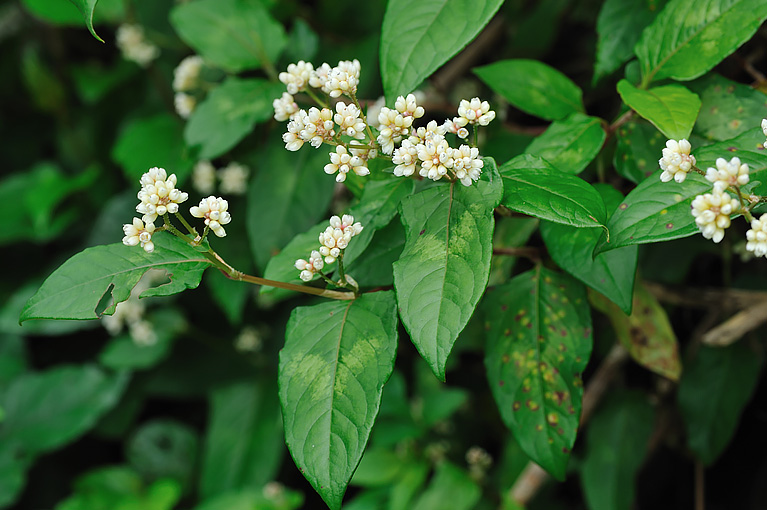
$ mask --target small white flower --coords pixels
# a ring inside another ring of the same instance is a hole
[[[160,52],[159,48],[150,42],[146,40],[143,29],[140,25],[132,24],[123,24],[118,27],[116,35],[116,44],[121,51],[123,56],[127,60],[133,61],[143,67],[146,67],[159,56]]]
[[[131,338],[136,345],[144,347],[156,344],[157,340],[157,335],[151,322],[144,320],[139,320],[129,324],[129,334]]]
[[[287,125],[287,132],[282,135],[282,138],[285,143],[285,146],[288,151],[298,151],[303,146],[304,140],[300,137],[300,133],[305,129],[304,121],[307,115],[304,110],[299,110],[290,120]]]
[[[464,126],[460,122],[461,118],[456,117],[451,120],[447,120],[443,123],[442,128],[447,132],[455,134],[459,137],[463,139],[467,138],[469,136],[469,132]]]
[[[422,144],[429,140],[435,140],[439,141],[443,139],[447,131],[444,125],[438,125],[436,121],[433,120],[428,123],[426,127],[421,126],[413,131],[408,139],[415,145]]]
[[[152,253],[155,247],[152,241],[152,235],[155,229],[154,223],[149,222],[145,223],[139,218],[134,218],[132,224],[124,224],[123,227],[124,236],[122,240],[122,243],[128,246],[135,246],[140,244],[143,249],[148,253]]]
[[[339,127],[342,134],[359,139],[364,138],[365,123],[360,116],[360,110],[353,104],[346,104],[339,101],[336,105],[336,113],[334,116],[334,121]]]
[[[444,138],[435,137],[429,140],[424,143],[417,146],[418,157],[421,163],[420,175],[436,181],[446,175],[448,170],[452,168],[454,163],[453,156],[453,150]]]
[[[244,195],[247,191],[248,179],[250,171],[246,166],[236,162],[231,162],[224,168],[218,171],[218,175],[220,179],[220,184],[219,188],[221,193],[235,195]]]
[[[395,109],[405,117],[421,118],[425,112],[423,107],[417,105],[416,95],[410,93],[406,97],[400,96],[395,100]]]
[[[324,166],[324,172],[330,175],[337,173],[336,182],[344,182],[346,178],[346,174],[351,170],[356,174],[360,176],[364,176],[370,173],[366,165],[367,161],[365,158],[352,154],[342,145],[337,145],[335,152],[330,153],[330,163]]]
[[[201,160],[196,163],[193,169],[192,178],[192,185],[196,191],[203,195],[210,195],[215,189],[216,170],[209,160]]]
[[[747,164],[741,164],[739,157],[734,157],[728,163],[723,157],[716,160],[716,168],[708,167],[705,178],[712,183],[715,190],[719,192],[723,192],[730,186],[741,186],[749,183],[749,168]]]
[[[364,229],[360,222],[354,223],[354,217],[350,215],[343,215],[343,217],[334,216],[330,218],[330,225],[325,231],[320,234],[319,239],[321,245],[319,252],[324,258],[325,263],[329,264],[333,263],[340,254],[342,250],[347,247],[352,237],[359,234]]]
[[[281,97],[274,100],[273,103],[273,107],[275,112],[274,117],[276,121],[285,121],[293,118],[293,117],[299,110],[297,103],[294,100],[293,96],[286,92],[284,92]]]
[[[352,61],[340,61],[337,66],[331,69],[326,80],[322,86],[322,90],[327,93],[332,97],[338,97],[343,94],[350,95],[356,94],[357,87],[361,68],[359,61],[356,59]]]
[[[751,229],[747,230],[746,237],[747,241],[746,246],[746,250],[753,252],[756,257],[767,256],[767,214],[763,214],[759,219],[753,219],[751,222]]]
[[[300,279],[306,282],[311,281],[315,273],[321,270],[324,266],[324,262],[322,256],[318,251],[314,250],[311,254],[309,261],[303,259],[299,259],[295,262],[295,266],[300,272]]]
[[[174,104],[176,111],[181,118],[188,119],[196,107],[197,102],[194,96],[181,92],[177,92],[174,97]]]
[[[698,196],[693,200],[691,212],[703,236],[707,239],[712,239],[715,243],[719,243],[723,238],[725,233],[724,230],[730,226],[730,215],[739,209],[739,203],[728,194],[714,190],[714,192]]]
[[[200,73],[203,63],[201,56],[194,55],[184,58],[174,70],[173,89],[177,92],[182,92],[191,90],[197,88]]]
[[[685,179],[688,173],[696,163],[695,157],[690,155],[691,143],[685,139],[677,141],[673,140],[668,140],[662,152],[663,157],[659,161],[659,166],[663,171],[660,177],[662,182],[669,182],[672,178],[678,183],[682,183]]]
[[[325,107],[321,110],[315,107],[311,107],[308,112],[302,113],[304,110],[299,111],[298,116],[303,124],[303,127],[298,134],[303,141],[308,142],[317,149],[323,142],[332,140],[335,135],[333,116],[333,111]]]
[[[135,210],[142,214],[144,222],[153,222],[157,217],[169,213],[173,214],[178,212],[180,204],[187,200],[188,194],[176,188],[177,179],[175,174],[167,175],[165,169],[154,167],[141,176],[140,182],[143,188],[136,194],[140,201]]]
[[[470,100],[461,100],[458,109],[458,117],[454,120],[463,126],[467,124],[478,124],[482,126],[487,126],[496,116],[495,112],[491,110],[488,101],[482,101],[477,97]]]
[[[301,91],[305,90],[314,70],[312,64],[301,60],[296,64],[292,63],[288,65],[287,72],[281,72],[279,75],[279,80],[286,85],[287,90],[289,94],[294,95]]]
[[[400,142],[404,136],[407,136],[414,121],[415,117],[411,116],[405,116],[396,110],[382,107],[378,117],[379,133],[377,140],[385,154],[392,154],[394,149],[394,144]]]
[[[765,136],[767,136],[767,119],[762,119],[761,126],[762,129]]]
[[[316,88],[320,88],[324,89],[325,85],[329,78],[330,73],[332,69],[327,63],[323,63],[320,67],[310,73],[309,83],[312,87]]]
[[[223,227],[231,221],[231,217],[228,211],[228,202],[220,197],[210,196],[201,200],[198,206],[193,206],[189,209],[192,216],[199,218],[204,218],[204,223],[219,237],[225,237],[226,233]]]
[[[234,342],[235,349],[242,352],[256,352],[260,351],[263,344],[263,341],[261,331],[253,326],[245,326],[240,333]]]
[[[418,161],[418,148],[409,140],[404,140],[399,148],[395,149],[392,156],[392,162],[396,165],[393,171],[394,175],[409,177],[415,172]]]
[[[453,170],[457,179],[459,179],[463,185],[470,186],[475,181],[479,180],[484,163],[480,158],[478,149],[465,145],[461,145],[459,149],[453,149]]]

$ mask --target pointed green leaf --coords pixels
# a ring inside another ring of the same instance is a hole
[[[481,490],[474,480],[464,471],[447,461],[443,461],[436,467],[434,476],[426,489],[410,508],[414,510],[441,510],[449,508],[451,510],[469,510],[474,508],[481,496]]]
[[[152,236],[156,247],[153,253],[147,253],[139,247],[130,247],[119,243],[89,248],[73,256],[49,276],[37,292],[30,298],[21,314],[20,320],[39,319],[94,319],[100,316],[96,311],[100,302],[107,294],[111,294],[112,304],[104,313],[112,315],[117,304],[127,299],[132,289],[147,270],[152,268],[165,269],[172,280],[168,283],[145,291],[142,296],[166,296],[197,287],[205,269],[210,266],[210,262],[189,245],[170,234],[159,233]]]
[[[391,103],[397,96],[409,94],[424,80],[467,45],[491,19],[503,2],[502,0],[389,0],[381,29],[380,62],[385,95]]]
[[[628,122],[619,128],[616,133],[616,148],[613,163],[619,175],[637,184],[643,181],[658,169],[658,161],[662,154],[666,139],[656,128],[641,119]]]
[[[516,59],[496,62],[492,64],[474,69],[474,73],[494,91],[502,96],[514,106],[530,114],[549,120],[561,120],[573,113],[584,113],[581,89],[565,75],[559,71],[541,62],[533,60]]]
[[[592,334],[590,312],[584,287],[570,277],[539,267],[518,276],[506,284],[489,290],[481,308],[486,315],[488,332],[485,363],[491,388],[502,417],[525,453],[534,461],[559,480],[564,479],[567,464],[577,433],[583,392],[581,374],[587,364],[592,348]]]
[[[704,77],[688,84],[689,88],[698,94],[702,103],[701,110],[695,125],[694,132],[709,139],[721,141],[731,139],[760,125],[767,103],[767,95],[763,92],[746,85],[729,80],[719,75],[711,73]]]
[[[501,204],[512,210],[554,222],[577,227],[605,227],[607,215],[604,203],[598,192],[587,182],[573,175],[557,170],[540,157],[524,154],[514,158],[501,166],[499,170],[504,183],[504,196]]]
[[[82,14],[86,25],[92,36],[104,44],[104,40],[96,34],[93,25],[93,20],[94,10],[98,0],[70,0],[78,9]]]
[[[285,346],[280,354],[279,381],[285,431],[285,440],[297,466],[331,509],[338,510],[348,483],[361,458],[379,408],[383,386],[392,373],[397,343],[397,326],[396,305],[393,291],[364,294],[351,302],[338,301],[294,309],[287,326]]]
[[[684,87],[679,85],[667,85],[647,90],[639,89],[623,78],[617,85],[617,89],[624,103],[630,107],[658,128],[667,138],[676,140],[689,138],[691,132],[701,106],[700,98],[695,94]]]
[[[624,391],[612,396],[600,408],[589,423],[587,434],[588,449],[582,466],[581,479],[586,501],[590,510],[630,510],[634,502],[636,475],[647,453],[647,445],[653,432],[654,422],[654,413],[647,396],[641,393]]]
[[[598,16],[596,28],[598,33],[594,82],[605,76],[610,74],[634,56],[634,46],[639,39],[644,28],[654,20],[663,3],[656,0],[606,0],[603,4]]]
[[[270,82],[263,79],[244,79],[229,77],[209,94],[194,110],[184,130],[184,139],[190,147],[200,146],[199,159],[212,159],[221,155],[233,147],[251,132],[256,123],[270,119],[274,113],[272,103],[284,90],[284,84]]]
[[[181,38],[209,62],[228,71],[235,72],[262,67],[267,62],[276,62],[286,42],[286,36],[282,25],[274,20],[261,1],[222,0],[196,0],[198,1],[179,4],[170,12],[170,21]]]
[[[579,113],[574,113],[563,120],[552,123],[543,134],[534,139],[524,152],[542,157],[554,167],[564,172],[576,175],[583,171],[599,152],[606,138],[601,119],[584,115]]]
[[[660,172],[656,172],[641,183],[629,193],[612,216],[607,225],[611,235],[609,242],[601,241],[595,253],[630,245],[665,241],[689,236],[699,232],[690,211],[691,203],[695,196],[710,192],[712,184],[697,173],[690,173],[682,184],[672,181],[664,183],[659,180]],[[749,164],[751,181],[767,181],[767,153],[760,147],[765,138],[760,128],[755,128],[733,139],[693,150],[699,168],[704,169],[715,166],[715,162],[718,157],[739,157],[743,163]]]
[[[459,183],[432,187],[404,199],[401,206],[401,218],[406,231],[406,243],[400,259],[394,264],[394,282],[401,318],[415,346],[439,379],[444,380],[447,359],[455,341],[466,325],[487,285],[492,251],[492,237],[494,225],[493,210],[501,196],[500,181],[493,161],[487,158],[482,179],[477,184],[467,187]],[[485,180],[489,175],[493,181]]]
[[[635,289],[633,299],[633,311],[630,316],[599,294],[590,293],[590,300],[595,308],[608,316],[619,340],[635,361],[651,371],[675,381],[679,380],[682,370],[678,349],[678,343],[666,312],[657,300],[641,283]]]
[[[762,357],[742,341],[726,347],[722,348],[701,347],[694,358],[685,364],[685,371],[679,386],[678,396],[679,406],[686,427],[689,447],[705,465],[710,465],[718,458],[732,438],[738,424],[742,410],[750,399],[758,381],[762,363]]]
[[[671,0],[650,26],[645,29],[635,49],[641,67],[643,84],[647,85],[653,81],[671,77],[677,80],[691,80],[711,69],[753,36],[767,16],[767,4],[761,0],[702,0],[694,2],[687,0]]]
[[[601,231],[593,229],[584,229],[543,221],[540,227],[542,237],[553,260],[563,269],[587,285],[605,295],[627,313],[631,313],[634,282],[638,257],[637,247],[628,247],[593,256],[594,249],[601,236]],[[608,210],[615,210],[622,198],[621,194],[610,185],[603,184],[594,186],[603,198]]]

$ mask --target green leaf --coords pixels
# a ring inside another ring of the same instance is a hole
[[[265,494],[263,489],[255,490],[246,490],[226,493],[207,500],[197,506],[192,510],[295,510],[302,507],[303,501],[303,494],[290,490],[283,487],[277,495]]]
[[[128,381],[126,374],[109,375],[94,366],[62,366],[43,372],[25,374],[14,380],[0,396],[0,406],[6,414],[0,429],[0,445],[11,447],[20,447],[27,455],[48,452],[69,443],[91,428],[102,415],[116,404]]]
[[[658,161],[662,154],[666,139],[657,129],[645,121],[639,120],[627,122],[616,131],[616,148],[613,163],[619,175],[637,184],[643,181],[658,169]]]
[[[299,277],[300,272],[295,267],[295,261],[299,259],[307,259],[310,255],[312,250],[316,250],[319,245],[318,237],[328,224],[326,220],[310,228],[306,232],[298,234],[281,250],[269,259],[264,272],[264,278],[279,281],[300,284],[304,283]],[[268,286],[262,286],[259,293],[269,295],[275,299],[280,299],[297,294],[295,292]]]
[[[655,0],[607,0],[603,3],[598,17],[596,26],[598,37],[594,78],[594,82],[618,69],[622,65],[634,56],[634,46],[639,39],[643,29],[653,21],[663,3]]]
[[[677,340],[665,310],[656,299],[641,283],[634,291],[633,302],[633,312],[628,315],[602,296],[594,293],[590,294],[590,300],[595,308],[608,316],[619,340],[635,361],[649,370],[674,381],[678,381],[681,374],[682,368],[679,357]]]
[[[179,184],[182,184],[190,173],[194,162],[186,154],[183,138],[182,121],[167,113],[162,113],[149,117],[135,118],[124,125],[112,150],[112,159],[121,166],[126,177],[132,182],[138,183],[140,177],[152,167],[158,167],[165,168],[169,174],[173,173],[177,175]]]
[[[584,288],[577,281],[539,266],[518,276],[508,283],[490,290],[482,306],[486,316],[488,330],[485,363],[491,388],[502,417],[525,453],[557,479],[564,480],[567,463],[577,432],[583,392],[581,374],[587,364],[592,348],[592,334],[590,312]]]
[[[141,345],[136,343],[129,334],[122,335],[112,339],[99,355],[99,361],[103,366],[116,370],[138,370],[150,368],[156,365],[170,354],[170,349],[177,334],[187,327],[186,321],[181,313],[170,309],[165,309],[152,312],[147,319],[151,322],[153,331],[156,335],[156,341],[148,345]]]
[[[297,153],[286,151],[282,144],[272,143],[260,156],[259,171],[255,178],[251,179],[248,195],[247,228],[253,254],[257,267],[264,268],[271,257],[275,255],[298,234],[304,232],[326,216],[326,211],[331,200],[335,180],[322,171],[328,157],[324,150],[317,151],[306,149]],[[314,234],[318,237],[326,224]],[[308,252],[298,258],[308,258]]]
[[[688,362],[679,386],[678,397],[679,405],[686,427],[689,447],[705,465],[710,465],[718,458],[732,438],[738,424],[742,410],[750,399],[758,381],[763,359],[742,341],[723,348],[701,347],[694,358]]]
[[[263,380],[249,380],[214,389],[210,395],[210,412],[202,462],[202,472],[199,486],[202,497],[209,497],[229,491],[264,485],[274,478],[280,466],[284,449],[282,423],[276,385],[265,377]]]
[[[492,64],[474,69],[474,73],[494,91],[502,96],[514,106],[527,113],[549,120],[561,120],[573,113],[584,113],[581,89],[566,76],[559,71],[541,62],[533,60],[517,59],[496,62]]]
[[[418,85],[468,44],[490,20],[502,4],[503,0],[389,0],[381,29],[380,60],[384,91],[388,101],[393,101],[396,97],[413,91]]]
[[[587,285],[605,295],[627,313],[631,313],[633,289],[638,257],[637,247],[628,246],[617,250],[593,256],[594,249],[601,236],[601,232],[593,229],[583,229],[544,221],[540,228],[542,237],[553,260],[563,269]],[[615,210],[622,198],[621,194],[610,185],[595,185],[609,210]]]
[[[577,227],[605,227],[607,215],[604,203],[598,192],[587,182],[573,175],[557,170],[540,157],[524,154],[514,158],[499,168],[504,185],[504,196],[501,204],[512,210],[554,222]]]
[[[434,476],[426,489],[410,508],[414,510],[442,510],[448,508],[452,510],[469,510],[474,508],[481,498],[481,489],[464,471],[446,460],[437,465]]]
[[[77,2],[86,2],[90,0],[70,0],[70,2],[63,2],[59,0],[22,0],[23,7],[36,17],[49,23],[56,25],[77,27],[82,26],[84,17],[82,11],[77,9]],[[124,4],[119,0],[99,0],[99,9],[95,12],[96,24],[100,22],[109,21],[115,24],[125,19]]]
[[[589,424],[587,435],[588,449],[581,469],[581,481],[589,510],[630,510],[635,500],[635,478],[647,452],[647,445],[653,432],[654,422],[654,413],[647,396],[640,393],[623,391],[610,397],[600,408]]]
[[[96,4],[99,0],[70,0],[80,11],[82,14],[86,25],[93,37],[103,43],[105,41],[99,37],[96,33],[93,26],[93,17]]]
[[[160,233],[153,236],[156,249],[151,255],[138,247],[130,247],[119,243],[89,248],[73,256],[49,276],[37,292],[30,298],[21,314],[20,321],[32,319],[93,319],[101,317],[97,312],[98,305],[107,294],[111,294],[112,304],[103,313],[114,314],[115,306],[129,297],[131,290],[149,268],[164,269],[171,278],[171,282],[143,292],[142,296],[166,296],[197,287],[206,268],[210,266],[210,262],[189,245],[170,234]]]
[[[394,264],[394,283],[401,318],[415,346],[439,379],[444,381],[446,363],[455,341],[468,322],[487,284],[492,253],[492,236],[494,225],[493,209],[497,206],[501,191],[501,185],[494,162],[487,158],[482,179],[477,184],[467,187],[457,183],[432,187],[404,199],[401,205],[401,219],[406,231],[406,243],[400,259]]]
[[[350,302],[338,301],[294,309],[287,326],[285,347],[281,350],[279,372],[280,396],[285,424],[285,441],[298,467],[331,509],[338,510],[348,483],[361,458],[379,408],[383,386],[392,372],[397,343],[396,301],[392,291],[365,294]]]
[[[143,424],[127,442],[126,451],[126,456],[132,467],[146,479],[154,481],[163,478],[167,478],[177,481],[185,493],[189,491],[195,474],[195,465],[199,441],[198,434],[186,424],[168,419],[157,419]]]
[[[691,132],[701,106],[701,102],[698,96],[681,85],[667,85],[647,90],[639,89],[623,78],[617,85],[617,89],[624,103],[630,107],[658,128],[667,138],[676,140],[689,138]]]
[[[351,275],[362,287],[393,286],[393,264],[399,259],[404,248],[406,236],[404,228],[400,221],[392,221],[388,226],[376,232],[367,249],[354,261],[345,266],[345,273]]]
[[[260,1],[230,0],[199,0],[178,5],[170,13],[171,23],[181,38],[209,62],[225,70],[235,73],[245,70],[269,66],[276,62],[286,43],[286,37],[282,25],[274,20]]]
[[[574,113],[563,120],[552,123],[543,134],[534,139],[524,152],[544,158],[555,168],[564,172],[577,175],[582,172],[591,161],[597,156],[606,138],[601,119],[584,115],[579,113]]]
[[[635,49],[641,68],[643,86],[666,77],[684,81],[696,78],[711,69],[753,36],[767,16],[767,3],[760,0],[703,0],[696,2],[685,0],[671,0],[650,26],[645,29]]]
[[[184,138],[189,147],[199,147],[199,159],[213,159],[227,152],[251,132],[256,123],[270,119],[274,113],[272,103],[284,90],[284,85],[257,78],[253,79],[244,79],[229,77],[221,85],[216,88],[196,107],[184,129]]]
[[[767,95],[763,92],[740,83],[734,82],[716,74],[709,74],[699,80],[689,83],[689,87],[701,97],[702,107],[693,131],[698,134],[712,140],[728,140],[760,125],[764,110],[767,106]]]
[[[380,448],[370,448],[365,453],[350,483],[352,485],[363,487],[375,487],[389,485],[397,478],[401,471],[406,466],[402,461],[401,457],[391,450]]]

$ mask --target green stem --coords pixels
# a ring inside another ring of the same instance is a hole
[[[311,88],[307,87],[305,91],[317,104],[323,108],[327,108],[328,106],[327,102],[324,101],[319,98],[314,92]]]
[[[165,228],[174,235],[182,239],[188,243],[194,246],[195,240],[191,238],[177,229],[170,221],[167,214],[162,216],[164,223]]]
[[[361,117],[364,121],[367,133],[370,139],[371,144],[374,144],[376,139],[374,137],[371,129],[367,121],[366,117],[358,100],[355,93],[351,92],[350,96],[354,104],[360,112]]]
[[[472,147],[478,147],[478,126],[477,124],[473,124],[473,143]]]
[[[750,208],[746,204],[746,200],[743,196],[739,186],[732,186],[736,193],[740,203],[743,214],[749,223],[754,219],[750,212]]]
[[[176,214],[175,212],[175,217],[181,222],[188,231],[190,235],[196,236],[195,237],[195,239],[199,235],[197,232],[187,221],[181,214],[182,213],[177,212]]]

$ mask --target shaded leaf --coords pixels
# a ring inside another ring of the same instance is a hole
[[[764,110],[767,106],[767,95],[763,92],[740,83],[734,82],[716,74],[710,74],[687,85],[698,94],[702,103],[701,109],[694,129],[696,133],[709,139],[721,141],[733,138],[760,125]]]
[[[434,477],[426,489],[413,504],[412,510],[442,510],[446,508],[453,510],[470,510],[479,502],[481,495],[481,488],[463,471],[446,460],[436,466]]]
[[[126,456],[132,467],[145,478],[152,481],[167,478],[177,481],[184,492],[188,492],[192,487],[199,440],[198,435],[194,430],[184,423],[169,419],[156,419],[145,423],[137,430],[127,442],[126,451]]]
[[[279,384],[285,431],[285,441],[298,467],[332,510],[338,510],[348,483],[362,456],[379,407],[383,385],[392,373],[397,341],[397,323],[394,293],[389,291],[364,294],[351,302],[333,302],[294,309],[287,326],[285,346],[280,353]]]
[[[170,354],[170,349],[177,334],[186,327],[186,321],[181,313],[171,309],[152,311],[146,319],[152,324],[152,329],[156,336],[155,342],[147,345],[138,344],[128,333],[111,339],[99,355],[99,361],[103,366],[116,370],[139,370],[149,368],[157,364]]]
[[[384,91],[388,101],[392,102],[398,95],[405,95],[413,91],[418,85],[469,43],[489,21],[502,4],[503,0],[389,0],[381,29],[380,60]]]
[[[682,371],[678,350],[678,343],[665,310],[645,287],[640,284],[635,288],[633,298],[633,311],[630,316],[600,295],[595,293],[590,294],[590,300],[596,309],[607,315],[612,324],[618,339],[637,363],[658,374],[674,381],[678,381]]]
[[[579,113],[574,113],[563,120],[552,123],[543,134],[535,138],[525,150],[526,153],[542,157],[555,168],[564,172],[577,175],[595,158],[601,149],[606,137],[601,119],[584,115]]]
[[[229,77],[209,94],[194,110],[184,130],[184,139],[189,147],[199,147],[199,159],[213,159],[227,152],[251,132],[256,123],[270,119],[274,113],[272,103],[284,90],[284,84],[257,78],[253,79],[244,79]]]
[[[192,510],[295,510],[302,507],[304,498],[301,493],[291,490],[283,488],[277,496],[271,498],[264,494],[264,490],[247,490],[228,492],[207,500],[197,506]]]
[[[659,168],[658,161],[662,154],[666,139],[655,127],[644,121],[640,120],[628,122],[616,131],[616,148],[613,163],[619,175],[637,184],[643,181]]]
[[[514,106],[527,113],[549,120],[561,120],[571,114],[584,112],[581,89],[566,76],[559,71],[541,62],[533,60],[516,59],[496,62],[492,64],[474,69],[474,73],[494,91],[502,96]]]
[[[312,250],[317,250],[319,245],[318,237],[328,224],[326,220],[310,228],[306,232],[298,234],[281,250],[269,259],[264,272],[264,278],[279,281],[300,284],[305,283],[299,278],[300,272],[294,266],[297,259],[308,259]],[[296,292],[263,285],[259,292],[270,296],[274,299],[281,299],[296,294]]]
[[[718,458],[732,438],[738,424],[742,410],[750,399],[758,381],[762,363],[762,356],[756,353],[742,341],[723,348],[700,347],[695,357],[686,363],[686,369],[679,386],[678,401],[687,432],[689,447],[705,465],[710,465]]]
[[[592,348],[591,318],[585,290],[579,282],[539,266],[518,276],[508,283],[490,290],[481,307],[486,316],[487,344],[485,361],[490,386],[503,419],[526,454],[534,461],[559,480],[564,479],[567,464],[577,433],[583,389],[581,375],[587,364]]]
[[[404,247],[406,236],[404,228],[400,221],[392,221],[388,226],[376,232],[365,252],[345,268],[346,273],[350,275],[363,287],[389,286],[393,285],[393,265],[400,257]]]
[[[86,26],[94,38],[103,43],[105,41],[96,34],[93,25],[93,20],[94,10],[98,0],[70,0],[80,11],[82,13]]]
[[[658,128],[667,138],[676,140],[689,138],[691,132],[701,106],[701,102],[697,95],[680,85],[667,85],[646,90],[642,90],[635,87],[624,78],[616,85],[623,102]]]
[[[431,187],[404,199],[401,205],[401,219],[406,231],[406,243],[400,259],[394,264],[394,283],[401,318],[415,346],[439,379],[444,381],[446,363],[455,341],[466,325],[486,287],[492,254],[493,210],[500,198],[501,184],[494,162],[487,158],[482,180],[469,187],[456,183]]]
[[[20,320],[39,319],[93,319],[101,317],[96,310],[104,296],[111,293],[112,303],[103,313],[114,314],[115,306],[129,297],[132,289],[147,270],[154,268],[166,270],[171,279],[169,283],[145,291],[142,296],[166,296],[197,287],[206,268],[210,266],[210,262],[192,247],[170,234],[159,233],[152,236],[156,249],[151,255],[138,247],[130,247],[119,243],[89,248],[73,256],[49,276],[36,293],[30,298],[21,314]]]
[[[501,166],[499,170],[504,183],[504,196],[501,204],[512,210],[558,223],[579,227],[605,227],[607,214],[603,200],[594,188],[584,180],[556,169],[540,157],[524,154],[514,158]]]
[[[767,17],[767,3],[757,0],[703,0],[692,3],[686,0],[671,0],[653,22],[644,31],[635,49],[641,67],[642,82],[645,86],[654,81],[669,77],[678,80],[690,80],[700,76],[712,68],[745,42],[749,40]]]

